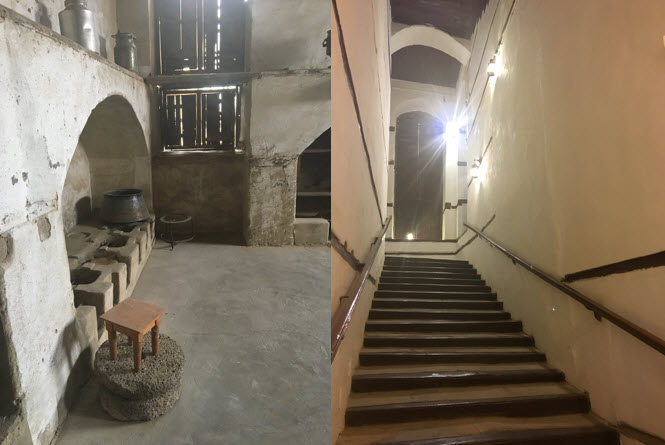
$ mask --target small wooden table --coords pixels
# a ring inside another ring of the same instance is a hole
[[[128,336],[133,345],[134,363],[134,371],[140,372],[143,336],[150,330],[152,330],[152,351],[153,355],[157,355],[159,348],[159,327],[161,323],[162,316],[166,313],[166,309],[131,298],[122,302],[103,314],[100,318],[105,321],[105,325],[109,335],[109,343],[111,359],[116,361],[117,357],[117,331]]]

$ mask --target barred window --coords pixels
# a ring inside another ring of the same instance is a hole
[[[200,72],[244,72],[245,26],[247,7],[246,0],[156,0],[156,7],[160,74],[182,74]]]
[[[229,150],[237,148],[237,144],[239,132],[240,94],[240,86],[226,86],[222,87],[188,88],[182,89],[165,89],[161,90],[162,138],[164,150]]]

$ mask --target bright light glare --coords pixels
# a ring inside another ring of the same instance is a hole
[[[407,239],[409,240],[413,240],[414,239],[414,235],[412,233],[408,233],[407,235]]]
[[[446,125],[445,136],[447,140],[451,140],[453,138],[459,138],[460,123],[456,120],[449,120]]]

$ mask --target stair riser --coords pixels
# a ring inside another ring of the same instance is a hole
[[[388,272],[384,271],[380,276],[381,279],[387,278],[414,279],[418,278],[439,279],[481,279],[480,275],[476,273],[440,273],[418,272]]]
[[[459,346],[460,347],[499,347],[503,346],[507,347],[516,346],[534,346],[534,341],[532,337],[522,337],[508,338],[492,337],[470,338],[454,338],[446,339],[428,338],[364,338],[364,346],[369,347],[451,347]]]
[[[407,319],[430,320],[448,320],[471,321],[482,321],[503,320],[510,319],[510,313],[502,312],[493,313],[471,312],[462,312],[445,314],[437,312],[412,312],[396,310],[390,312],[376,311],[370,311],[369,315],[369,319],[378,320],[392,320]]]
[[[390,298],[407,299],[411,297],[418,299],[449,300],[476,300],[493,301],[497,300],[497,295],[490,292],[451,292],[441,293],[433,292],[403,291],[383,291],[379,290],[375,292],[375,297],[382,298]]]
[[[498,432],[467,436],[395,442],[381,442],[385,445],[513,445],[517,444],[522,445],[620,445],[619,435],[614,431],[604,428],[562,428],[555,430],[531,430],[511,432]]]
[[[380,290],[392,290],[415,291],[430,291],[453,292],[490,292],[491,290],[490,286],[467,285],[448,285],[426,284],[409,284],[387,283],[379,283],[378,288]]]
[[[442,265],[465,266],[470,266],[470,262],[466,261],[440,259],[416,258],[394,258],[386,257],[384,263],[385,264],[391,264],[402,265],[406,264],[425,265]]]
[[[447,262],[468,263],[468,261],[456,258],[434,258],[426,256],[419,256],[417,257],[401,255],[387,253],[385,256],[385,261],[393,261],[391,260],[398,261],[408,260],[423,261],[440,261]]]
[[[422,278],[400,278],[386,277],[379,279],[381,283],[413,284],[427,284],[450,285],[486,285],[485,280],[475,279],[450,279],[446,278],[442,279],[434,278],[436,279]]]
[[[502,302],[486,301],[488,302],[460,301],[412,301],[392,301],[388,300],[384,301],[378,301],[374,300],[372,304],[372,308],[377,309],[454,309],[477,310],[501,310],[503,306]]]
[[[397,365],[442,364],[466,363],[485,364],[514,363],[524,363],[541,362],[545,361],[545,355],[540,353],[508,354],[482,354],[484,353],[457,355],[456,354],[444,355],[425,354],[419,355],[412,354],[394,355],[389,353],[383,354],[378,353],[369,355],[361,353],[359,359],[360,365],[365,366]]]
[[[406,265],[402,266],[384,265],[383,272],[389,272],[398,273],[403,272],[410,273],[414,272],[429,273],[443,273],[466,274],[476,274],[478,273],[476,269],[472,267],[460,267],[438,266],[416,266]]]
[[[525,373],[510,375],[493,375],[489,374],[473,375],[461,377],[420,377],[416,378],[402,377],[394,377],[386,378],[380,377],[359,379],[355,377],[352,383],[352,391],[357,392],[369,392],[426,389],[431,388],[464,387],[479,385],[519,384],[536,383],[559,382],[565,381],[563,373],[556,372]]]
[[[417,322],[407,324],[387,323],[376,324],[366,323],[366,331],[383,331],[406,332],[519,332],[523,329],[520,321],[498,323],[484,322],[458,324],[454,323],[438,324],[419,323]]]
[[[580,413],[585,413],[589,411],[589,402],[587,397],[580,395],[536,398],[510,399],[467,401],[425,404],[411,404],[356,408],[348,408],[346,415],[346,426],[354,426],[385,423],[395,423],[439,419],[450,419],[475,416],[520,417],[533,417]]]

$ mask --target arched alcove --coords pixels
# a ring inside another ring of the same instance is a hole
[[[324,218],[330,221],[331,217],[331,129],[329,128],[318,137],[302,152],[298,159],[296,217],[313,217]]]
[[[127,100],[120,96],[115,95],[107,98],[94,108],[81,134],[74,154],[69,164],[62,195],[62,208],[65,231],[69,231],[79,222],[90,218],[101,206],[104,191],[121,188],[138,188],[143,190],[149,207],[151,202],[151,175],[148,149],[142,128],[132,107]]]
[[[412,234],[414,239],[429,240],[442,240],[442,226],[445,148],[442,136],[444,132],[442,121],[430,114],[418,111],[403,114],[398,117],[396,127],[394,201],[394,237],[398,239],[406,239],[408,234]]]
[[[458,60],[446,53],[432,47],[420,45],[413,45],[402,48],[392,54],[392,69],[391,78],[419,83],[453,88],[456,86],[460,69],[462,65]]]

